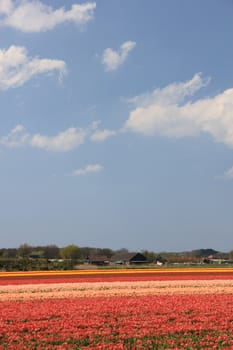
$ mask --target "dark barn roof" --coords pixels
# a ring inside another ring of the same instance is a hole
[[[139,263],[146,262],[147,261],[146,257],[142,254],[141,253],[137,253],[133,252],[134,253],[122,253],[116,254],[110,259],[114,262],[124,262],[135,263]]]

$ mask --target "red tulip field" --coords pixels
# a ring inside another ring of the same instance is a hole
[[[0,273],[0,349],[136,349],[233,349],[233,269],[162,269],[155,270],[104,270],[88,271],[13,273]]]

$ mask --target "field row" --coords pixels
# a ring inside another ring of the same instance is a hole
[[[180,281],[122,281],[108,282],[104,281],[100,282],[66,283],[41,284],[9,285],[1,286],[0,291],[0,301],[9,300],[45,299],[63,298],[88,297],[93,296],[97,297],[124,296],[135,296],[164,295],[189,294],[233,294],[233,280],[188,280]]]
[[[0,303],[0,326],[1,332],[0,349],[64,349],[136,349],[221,349],[233,349],[233,300],[232,295],[218,294],[210,295],[175,295],[139,296],[95,297],[14,301]]]
[[[163,268],[136,268],[120,269],[122,268],[116,269],[101,269],[93,270],[95,269],[87,270],[86,269],[80,270],[64,270],[42,271],[24,271],[4,272],[0,272],[0,277],[7,277],[7,276],[11,277],[30,276],[30,277],[35,276],[51,276],[66,275],[64,276],[73,275],[103,275],[134,274],[163,274],[169,273],[173,274],[178,273],[180,274],[185,273],[207,273],[209,274],[218,272],[219,273],[233,273],[233,268],[228,268],[230,267],[225,268],[221,267],[217,268],[205,267],[201,267],[167,268],[161,267]]]
[[[0,272],[0,285],[34,284],[49,283],[62,283],[66,282],[68,283],[95,282],[110,281],[108,282],[123,281],[151,281],[182,280],[210,280],[233,279],[233,268],[202,268],[184,268],[180,269],[176,268],[170,269],[166,268],[148,269],[129,269],[107,270],[81,270],[59,271],[36,271],[26,272]]]

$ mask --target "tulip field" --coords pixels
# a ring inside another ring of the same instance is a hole
[[[31,272],[0,272],[0,349],[132,349],[229,349],[233,349],[233,268],[197,268],[177,269],[159,268],[157,269],[65,271]]]

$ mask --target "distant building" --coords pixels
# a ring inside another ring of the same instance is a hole
[[[115,264],[123,265],[138,264],[143,264],[147,263],[147,259],[146,258],[143,254],[139,253],[130,253],[126,252],[128,253],[122,253],[116,254],[111,258],[111,262]]]
[[[109,263],[109,258],[106,256],[91,256],[87,258],[87,262],[91,264],[101,266],[108,265]]]

